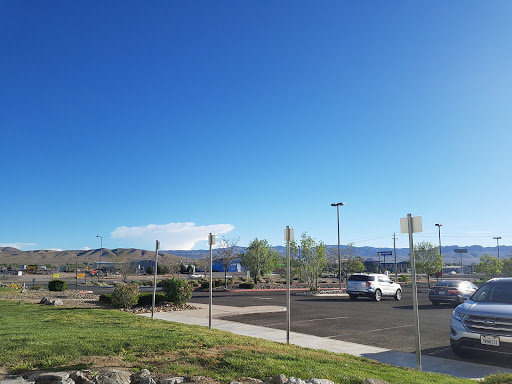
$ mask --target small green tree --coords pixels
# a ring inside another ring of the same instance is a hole
[[[241,254],[241,265],[249,270],[251,274],[255,284],[257,284],[258,276],[263,276],[267,273],[271,272],[279,262],[279,254],[268,244],[267,240],[260,240],[256,237],[247,248],[245,253]]]
[[[180,280],[176,278],[170,278],[162,281],[160,284],[167,300],[172,302],[178,305],[182,305],[186,303],[188,299],[192,296],[192,290],[190,286],[184,281]]]
[[[138,286],[134,284],[119,283],[115,285],[112,295],[111,300],[112,305],[116,308],[124,308],[126,309],[131,308],[138,303],[139,295]]]
[[[428,287],[430,287],[430,276],[433,276],[437,272],[441,270],[443,265],[443,260],[442,256],[438,253],[438,248],[432,244],[428,242],[421,242],[413,246],[414,248],[415,262],[416,268],[416,272],[426,274],[427,276]]]
[[[299,245],[293,240],[290,244],[290,255],[297,263],[301,271],[301,276],[304,276],[311,289],[315,283],[316,284],[318,275],[327,263],[326,254],[326,245],[322,242],[317,243],[312,237],[307,235],[307,233],[302,233]]]
[[[158,275],[162,275],[169,274],[171,270],[170,266],[169,266],[165,264],[160,264],[160,262],[157,266],[157,273]]]
[[[476,272],[479,273],[484,274],[486,277],[491,278],[501,273],[503,267],[503,263],[498,258],[486,253],[486,254],[482,255],[480,259],[480,263],[476,267]]]
[[[509,258],[504,258],[502,262],[503,263],[502,270],[501,272],[505,274],[505,276],[510,277],[512,277],[512,256]]]
[[[154,268],[152,266],[148,266],[146,269],[146,273],[149,275],[153,275],[154,273]]]
[[[48,290],[51,291],[57,291],[61,292],[67,290],[67,284],[65,281],[61,280],[53,280],[48,283]]]

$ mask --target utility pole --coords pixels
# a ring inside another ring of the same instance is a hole
[[[395,232],[393,236],[394,246],[394,259],[395,277],[395,281],[397,281],[397,264],[396,247],[396,236]]]

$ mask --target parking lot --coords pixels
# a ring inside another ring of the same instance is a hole
[[[397,301],[392,298],[384,298],[378,303],[364,297],[352,302],[347,296],[315,296],[291,295],[291,331],[334,339],[414,353],[414,317],[412,309],[412,288],[404,287],[402,301]],[[418,293],[422,354],[451,359],[468,361],[507,368],[512,368],[512,363],[508,355],[481,354],[462,359],[454,355],[449,345],[449,328],[451,316],[454,306],[448,305],[432,306],[425,291]],[[259,291],[255,292],[214,292],[213,304],[236,306],[271,305],[286,306],[286,296],[284,291]],[[286,312],[230,316],[223,319],[244,323],[286,330]],[[208,292],[195,292],[189,303],[208,303]]]

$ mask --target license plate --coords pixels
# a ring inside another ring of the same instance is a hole
[[[496,346],[499,347],[499,337],[489,336],[481,336],[481,344],[486,345]]]
[[[445,291],[441,290],[438,292],[438,294],[443,295],[447,294],[446,293]]]

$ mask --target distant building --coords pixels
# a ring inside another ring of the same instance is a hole
[[[131,261],[131,265],[133,270],[135,270],[135,273],[146,273],[146,272],[149,266],[150,267],[154,269],[155,265],[155,261],[153,260],[144,259],[142,260],[137,260]]]
[[[395,265],[394,261],[389,263],[380,262],[377,260],[366,260],[364,263],[365,271],[371,273],[383,273],[385,270],[391,273],[395,273]],[[409,266],[409,261],[402,261],[397,263],[396,273],[407,273]],[[379,266],[380,263],[380,268]]]
[[[245,270],[241,265],[241,260],[239,259],[234,259],[229,265],[227,269],[227,272],[245,272]],[[212,264],[212,268],[213,272],[224,272],[224,267],[222,262],[220,261],[219,261]]]

